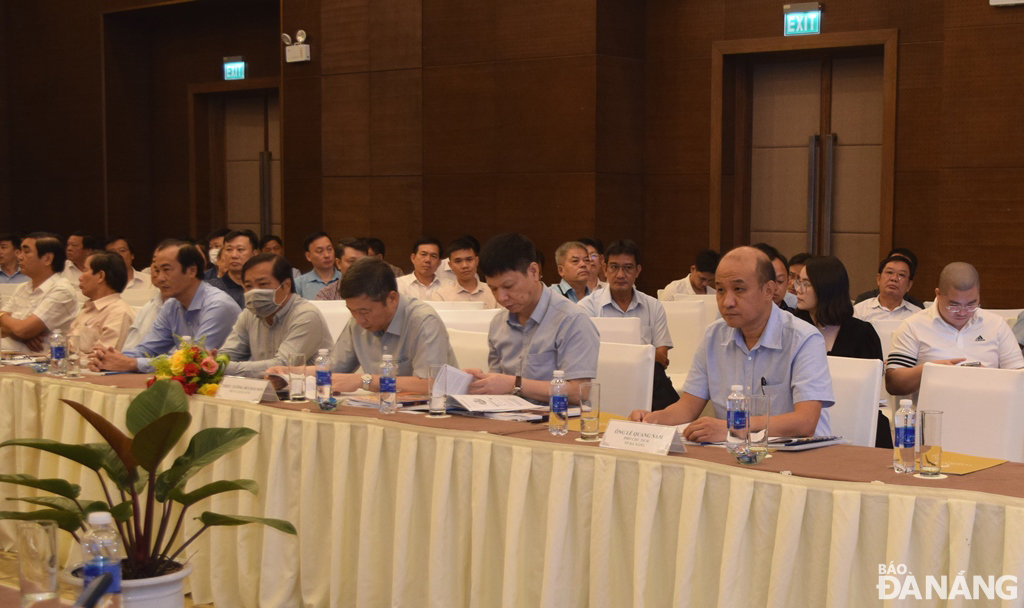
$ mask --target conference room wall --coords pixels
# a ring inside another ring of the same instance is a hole
[[[7,95],[0,94],[0,217],[11,217],[10,176],[9,114]],[[6,35],[7,12],[6,3],[0,3],[0,50],[6,49]],[[8,57],[7,53],[0,52],[0,91],[6,91],[8,87],[7,71]]]
[[[1024,33],[1024,8],[999,9],[972,0],[834,0],[826,4],[821,26],[824,33],[891,28],[899,29],[896,162],[893,245],[911,247],[921,260],[912,294],[931,300],[941,266],[958,258],[974,263],[982,273],[984,305],[997,308],[1024,301],[1024,260],[1019,239],[1024,216],[1024,128],[1017,115],[1024,84],[1017,76],[1024,67],[1024,54],[1018,43]],[[644,154],[645,246],[652,256],[644,270],[667,282],[681,257],[685,263],[700,248],[707,245],[710,136],[710,52],[713,41],[780,36],[782,28],[781,5],[769,0],[713,0],[701,3],[647,0],[646,43],[646,132]]]

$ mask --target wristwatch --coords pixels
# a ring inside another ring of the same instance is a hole
[[[515,378],[514,386],[511,394],[515,396],[522,396],[522,377],[518,374]]]
[[[369,391],[371,386],[372,378],[371,374],[364,374],[361,376],[362,384],[362,388],[367,391]]]

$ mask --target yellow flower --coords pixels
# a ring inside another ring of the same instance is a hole
[[[169,361],[171,373],[176,376],[182,376],[184,373],[185,358],[181,351],[177,351],[171,356]]]
[[[207,396],[215,396],[220,384],[211,383],[202,386],[198,389],[197,393]]]

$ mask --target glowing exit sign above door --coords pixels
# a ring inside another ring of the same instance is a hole
[[[811,35],[820,34],[821,16],[821,4],[816,2],[808,2],[784,5],[784,36]]]

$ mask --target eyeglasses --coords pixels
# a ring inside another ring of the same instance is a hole
[[[979,308],[979,304],[960,305],[957,304],[953,305],[947,305],[943,307],[948,311],[953,314],[959,314],[963,312],[969,313],[973,313]]]
[[[899,273],[892,270],[886,270],[881,274],[888,279],[895,277],[899,281],[904,281],[909,279],[909,275],[905,273]]]
[[[795,289],[800,290],[806,290],[812,288],[811,282],[809,280],[799,279],[795,279],[793,283]]]
[[[635,272],[638,266],[632,264],[628,264],[621,266],[614,264],[607,265],[607,269],[610,274],[618,274],[620,271],[627,274],[631,274]]]

